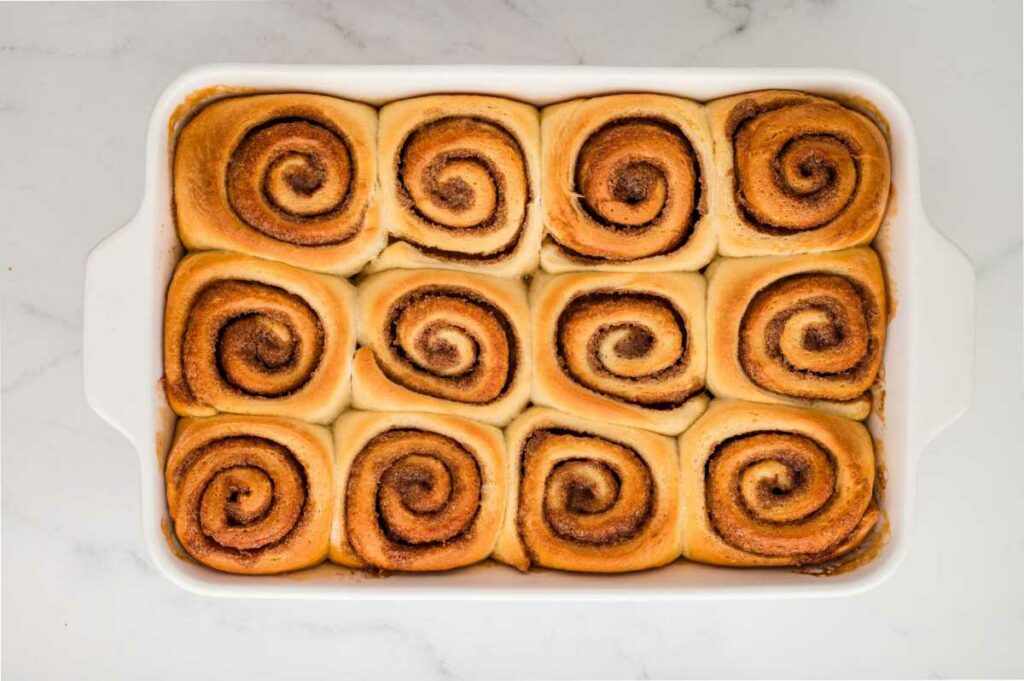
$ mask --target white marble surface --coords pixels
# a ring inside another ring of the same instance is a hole
[[[3,672],[11,679],[210,678],[244,674],[248,678],[526,678],[712,676],[979,676],[1024,674],[1024,535],[1024,406],[1021,359],[1021,11],[1020,2],[747,2],[743,1],[558,3],[523,0],[446,2],[375,0],[362,4],[0,4],[0,278],[2,282]],[[871,593],[841,600],[664,604],[366,604],[210,600],[183,592],[155,572],[141,544],[136,456],[127,444],[84,404],[81,376],[82,279],[85,254],[94,243],[131,216],[141,196],[144,133],[150,107],[166,83],[186,67],[214,61],[369,63],[462,62],[853,67],[883,78],[904,98],[919,128],[925,204],[936,226],[969,253],[979,276],[976,392],[971,411],[927,449],[920,470],[918,513],[911,554],[892,579]]]

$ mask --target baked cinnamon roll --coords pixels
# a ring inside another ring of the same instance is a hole
[[[707,402],[704,388],[707,354],[705,323],[705,280],[697,273],[571,273],[535,276],[531,289],[531,307],[535,371],[532,396],[534,403],[554,407],[578,415],[676,436],[703,412]]]
[[[354,405],[360,409],[391,411],[419,411],[459,415],[502,427],[522,409],[529,399],[531,371],[528,303],[522,282],[447,270],[393,270],[370,276],[359,285],[360,345],[354,361]]]
[[[720,177],[719,208],[719,251],[725,256],[775,255],[836,250],[870,243],[877,232],[885,214],[890,187],[890,156],[885,134],[869,117],[832,100],[792,91],[759,91],[716,100],[707,107],[714,138],[716,163]]]
[[[714,400],[705,414],[679,439],[683,504],[685,510],[683,556],[691,560],[730,566],[782,566],[815,564],[841,556],[859,546],[879,520],[879,509],[874,497],[875,463],[871,437],[862,424],[832,415],[786,406]]]
[[[494,556],[498,560],[526,571],[531,565],[581,572],[624,572],[661,566],[678,558],[681,548],[681,520],[678,457],[672,439],[642,430],[604,424],[537,406],[526,411],[506,429],[506,442],[511,474],[510,490],[503,528]]]
[[[170,406],[180,416],[207,416],[222,412],[286,416],[325,424],[331,422],[349,401],[351,360],[355,347],[355,290],[343,279],[301,270],[284,264],[231,253],[211,252],[189,255],[179,263],[168,290],[164,326],[164,386]]]
[[[436,95],[389,103],[382,109],[379,148],[383,217],[393,241],[370,266],[370,272],[396,268],[438,268],[477,271],[500,276],[517,277],[536,269],[541,229],[538,152],[539,148],[538,110],[529,105],[495,97],[468,95]]]
[[[620,271],[699,270],[713,258],[715,248],[714,217],[716,188],[710,131],[703,107],[695,102],[668,96],[648,94],[625,94],[574,100],[547,107],[542,112],[542,151],[545,222],[549,238],[542,249],[541,266],[548,272],[593,269]]]
[[[280,417],[218,416],[209,418],[180,420],[166,466],[166,490],[168,507],[178,541],[195,560],[217,570],[242,574],[269,574],[301,569],[321,562],[326,557],[331,523],[331,501],[333,490],[332,445],[328,429]]]
[[[379,251],[385,240],[375,201],[377,117],[373,107],[326,96],[307,94],[272,94],[229,98],[207,106],[182,128],[174,151],[174,207],[179,236],[188,250],[232,250],[315,270],[344,275],[355,273]]]
[[[835,252],[794,256],[716,260],[708,270],[708,385],[715,396],[812,407],[857,419],[867,418],[872,404],[870,392],[880,368],[884,346],[887,315],[884,278],[877,255],[867,247]]]
[[[400,571],[428,571],[453,569],[485,559],[493,549],[501,525],[507,491],[507,467],[501,430],[454,416],[412,413],[347,412],[339,419],[334,428],[338,470],[334,523],[330,552],[331,560],[342,565]]]

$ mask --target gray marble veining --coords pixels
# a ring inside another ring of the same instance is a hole
[[[0,4],[0,279],[2,283],[3,671],[13,678],[211,678],[246,672],[249,678],[655,678],[667,676],[983,676],[1024,674],[1024,583],[1020,579],[1024,420],[1021,357],[1021,10],[1019,2],[766,1],[734,0],[625,2],[513,0],[375,0],[371,2]],[[920,470],[917,526],[910,555],[893,578],[873,592],[840,601],[655,604],[364,604],[210,600],[183,592],[156,573],[145,554],[139,526],[138,471],[134,451],[85,406],[81,378],[82,269],[88,248],[131,216],[141,197],[145,130],[151,105],[168,81],[189,66],[220,61],[359,63],[525,63],[711,66],[830,66],[862,69],[883,79],[903,97],[918,127],[925,206],[935,225],[968,252],[979,274],[976,394],[970,412],[927,449]]]

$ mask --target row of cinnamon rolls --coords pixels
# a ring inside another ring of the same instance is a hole
[[[427,413],[348,411],[330,429],[281,417],[224,415],[180,420],[166,468],[167,498],[177,540],[195,560],[219,570],[243,574],[268,574],[303,569],[328,559],[343,566],[384,571],[441,571],[466,566],[490,557],[523,570],[535,567],[587,572],[623,572],[658,567],[680,559],[731,566],[806,566],[836,559],[858,549],[879,521],[872,439],[861,423],[812,410],[718,399],[679,439],[534,406],[519,416],[504,430],[459,417]]]
[[[706,274],[593,272],[535,276],[531,283],[448,270],[391,270],[365,277],[355,286],[340,278],[238,254],[211,252],[188,255],[179,264],[168,291],[164,329],[165,388],[171,407],[181,416],[201,417],[224,413],[282,416],[329,425],[350,403],[357,409],[452,414],[503,427],[531,402],[611,423],[677,436],[705,410],[709,392],[719,397],[811,407],[857,419],[868,416],[883,351],[887,313],[883,271],[873,250],[858,248],[821,254],[716,260]]]
[[[718,253],[727,256],[778,255],[838,250],[870,243],[882,222],[890,185],[890,156],[882,123],[842,103],[799,92],[767,91],[735,96],[704,104],[666,95],[630,94],[571,100],[542,109],[493,96],[437,95],[389,103],[378,111],[364,104],[309,93],[241,96],[218,101],[199,111],[180,131],[174,156],[174,202],[180,238],[189,250],[231,250],[338,275],[398,268],[459,269],[515,278],[542,268],[551,273],[581,270],[661,272],[701,270]]]

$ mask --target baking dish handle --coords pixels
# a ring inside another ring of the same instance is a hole
[[[144,365],[129,356],[134,353],[151,352],[151,342],[146,333],[148,314],[142,256],[150,251],[144,243],[145,233],[137,216],[94,247],[87,258],[83,320],[83,368],[86,399],[93,410],[137,445],[141,434],[133,431],[146,421],[143,411],[150,402],[146,377],[129,368]]]
[[[915,438],[921,448],[965,412],[970,402],[973,384],[975,329],[975,274],[967,256],[936,230],[926,218],[923,209],[919,209],[923,226],[922,237],[911,254],[913,286],[920,292],[921,304],[911,311],[916,356],[912,359],[917,365],[911,375],[914,382],[912,409],[916,412],[911,422],[916,431]]]

